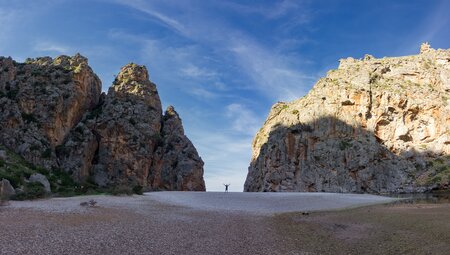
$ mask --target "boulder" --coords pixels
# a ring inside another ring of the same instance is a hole
[[[2,179],[0,182],[0,200],[5,201],[5,200],[9,200],[10,197],[15,195],[16,193],[14,189],[10,183],[9,180],[5,179]]]
[[[28,181],[32,183],[36,182],[42,184],[44,188],[44,189],[47,193],[51,193],[51,189],[50,184],[46,176],[39,173],[36,173],[31,175]]]

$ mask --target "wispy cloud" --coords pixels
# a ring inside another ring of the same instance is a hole
[[[256,117],[257,115],[246,106],[238,103],[234,103],[226,106],[226,116],[232,120],[232,129],[235,131],[252,136],[253,136],[262,124],[260,120]]]
[[[191,78],[213,78],[218,76],[218,73],[214,71],[210,70],[206,68],[198,67],[194,65],[191,64],[181,69],[181,71],[183,74],[184,75]]]
[[[242,39],[236,39],[231,50],[235,55],[237,61],[246,73],[252,77],[258,89],[268,94],[276,100],[280,101],[293,100],[303,95],[309,90],[309,86],[313,83],[316,77],[306,75],[290,66],[292,59],[288,56],[281,55],[270,51],[251,41]]]
[[[131,42],[138,44],[141,52],[140,57],[143,62],[148,62],[150,69],[150,77],[154,73],[163,80],[182,90],[186,93],[193,95],[198,98],[208,100],[222,96],[216,91],[223,91],[226,87],[222,81],[221,73],[209,67],[210,65],[210,60],[203,57],[203,53],[198,45],[190,44],[177,47],[169,45],[165,38],[159,38],[155,39],[142,35],[135,35],[113,30],[109,34],[110,38],[122,40],[125,39]],[[166,70],[172,70],[169,72]]]
[[[117,3],[128,6],[134,9],[142,12],[146,14],[147,14],[163,24],[168,27],[175,30],[180,33],[184,33],[185,31],[184,25],[175,19],[168,16],[156,10],[151,4],[152,3],[148,1],[136,0],[116,0]]]
[[[47,53],[54,54],[68,54],[72,52],[73,51],[69,46],[58,43],[46,41],[39,41],[34,43],[33,51],[34,51],[40,54],[49,54]]]
[[[231,9],[236,12],[238,12],[246,15],[253,14],[259,15],[265,18],[270,19],[277,19],[292,13],[301,14],[305,16],[302,20],[306,22],[307,21],[306,17],[305,12],[301,10],[305,7],[304,1],[292,0],[285,0],[281,1],[275,1],[269,4],[265,3],[254,3],[251,5],[240,3],[228,1],[221,1],[220,4],[224,7]]]
[[[314,81],[315,77],[308,77],[298,70],[300,66],[296,64],[298,56],[294,58],[264,46],[247,34],[229,25],[216,21],[205,20],[202,16],[179,15],[180,20],[176,20],[159,11],[159,14],[176,22],[174,24],[184,24],[182,28],[176,25],[170,27],[184,36],[194,42],[213,49],[217,52],[223,52],[230,55],[235,60],[235,64],[242,70],[241,75],[246,75],[253,80],[253,84],[248,84],[247,89],[255,90],[269,97],[274,101],[285,100],[292,100],[306,93]],[[271,17],[278,17],[302,6],[298,2],[292,1],[283,1],[271,8]],[[136,9],[143,10],[149,15],[154,16],[155,8],[146,2],[140,1],[118,1],[120,3]],[[190,66],[181,68],[181,72],[192,77],[201,75],[206,76],[215,74],[209,70],[205,70]],[[147,45],[147,51],[153,54],[154,42]],[[181,58],[184,54],[177,54],[175,58]],[[175,50],[174,49],[166,48],[165,51]],[[245,10],[245,6],[241,6],[241,10]],[[270,6],[264,6],[263,8],[270,8]]]

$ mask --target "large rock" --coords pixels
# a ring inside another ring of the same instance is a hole
[[[169,106],[166,111],[163,119],[162,138],[162,146],[157,149],[157,160],[155,160],[149,177],[150,184],[154,190],[179,190],[200,191],[205,190],[205,184],[203,178],[203,162],[190,140],[184,135],[184,131],[181,120],[178,114],[175,110],[173,106]]]
[[[43,166],[49,169],[58,165],[54,150],[55,146],[60,145],[68,133],[81,119],[84,113],[98,104],[101,91],[101,82],[88,65],[87,59],[78,54],[73,57],[61,56],[54,59],[48,57],[29,59],[24,63],[17,63],[10,58],[0,57],[0,123],[0,142],[20,155],[33,164]]]
[[[14,189],[10,183],[9,180],[5,179],[2,179],[0,182],[0,202],[2,201],[9,200],[10,197],[15,195],[16,193]]]
[[[50,183],[45,175],[38,173],[36,173],[31,175],[28,181],[31,183],[41,183],[44,188],[45,192],[50,193],[51,193],[51,190]]]
[[[96,108],[69,134],[63,147],[59,153],[63,167],[78,181],[83,181],[92,176],[95,183],[101,186],[141,186],[146,190],[188,190],[205,191],[203,176],[203,163],[194,147],[184,134],[181,121],[173,109],[169,118],[168,112],[163,119],[161,103],[155,84],[149,81],[148,72],[145,67],[134,64],[128,64],[122,68],[112,86]]]
[[[246,191],[315,191],[338,192],[414,192],[447,187],[450,175],[450,50],[434,50],[426,44],[421,47],[421,54],[413,56],[377,59],[368,55],[362,60],[349,59],[341,60],[338,70],[329,71],[326,77],[319,80],[312,90],[304,97],[289,103],[278,103],[274,105],[264,125],[257,134],[253,142],[253,155],[244,189]]]
[[[131,188],[140,186],[147,190],[205,190],[203,178],[203,163],[194,147],[184,134],[180,119],[173,109],[163,120],[161,103],[156,87],[149,79],[148,72],[144,66],[129,64],[123,67],[107,94],[101,93],[101,82],[89,66],[86,58],[78,54],[72,57],[62,56],[53,59],[49,57],[29,59],[24,63],[17,63],[10,58],[0,58],[0,143],[25,159],[34,171],[41,167],[46,168],[50,176],[59,176],[58,171],[63,170],[72,176],[73,180],[81,184],[96,184],[103,187],[120,186]],[[41,175],[32,175],[32,179],[44,180]]]

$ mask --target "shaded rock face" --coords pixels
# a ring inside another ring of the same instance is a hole
[[[161,145],[156,152],[157,157],[154,162],[152,170],[149,177],[149,182],[154,189],[163,190],[205,190],[205,184],[202,178],[203,174],[203,166],[204,164],[190,140],[186,138],[181,121],[178,114],[172,106],[169,106],[163,118],[163,126],[161,134],[162,138]]]
[[[447,189],[450,178],[450,50],[434,50],[426,44],[421,47],[421,54],[413,56],[377,59],[367,55],[363,60],[348,59],[342,60],[338,69],[330,71],[325,78],[320,79],[310,92],[304,97],[290,103],[278,103],[274,105],[264,125],[257,134],[253,142],[253,155],[244,189],[246,191],[306,191],[383,193],[388,192],[419,192],[437,188]]]
[[[15,151],[31,163],[49,169],[60,169],[66,171],[79,183],[90,182],[103,187],[118,186],[136,187],[141,186],[146,190],[205,190],[203,178],[203,163],[192,144],[184,134],[181,121],[175,111],[171,108],[177,119],[176,125],[169,121],[165,132],[161,103],[155,84],[149,81],[147,69],[143,66],[129,64],[123,67],[107,94],[101,94],[101,82],[88,66],[86,58],[77,55],[73,57],[63,56],[53,59],[47,57],[28,61],[24,64],[19,64],[8,58],[0,58],[0,103],[1,107],[0,118],[5,125],[0,126],[0,143]],[[156,181],[155,175],[164,177]]]

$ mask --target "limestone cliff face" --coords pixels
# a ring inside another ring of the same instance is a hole
[[[10,58],[0,58],[0,142],[21,155],[31,163],[49,168],[58,165],[54,151],[55,147],[61,144],[68,133],[80,120],[85,112],[93,108],[98,102],[101,91],[101,82],[88,65],[87,59],[79,55],[72,57],[63,56],[53,59],[48,57],[33,59],[28,59],[26,63],[17,63]]]
[[[102,187],[119,186],[141,186],[146,190],[205,190],[203,178],[203,163],[192,144],[184,134],[180,119],[171,107],[171,112],[176,115],[176,124],[167,117],[163,117],[161,103],[155,84],[150,82],[146,67],[133,64],[129,64],[123,67],[107,94],[101,94],[101,82],[88,65],[86,58],[78,55],[72,57],[63,56],[53,59],[46,57],[28,61],[22,65],[9,58],[0,58],[0,121],[0,143],[19,154],[32,164],[49,169],[60,169],[70,174],[75,181],[82,184],[88,181]],[[161,176],[160,180],[155,180],[155,175]]]
[[[330,71],[325,78],[320,79],[310,92],[304,97],[290,103],[278,103],[274,105],[264,125],[257,134],[253,142],[253,155],[244,189],[248,191],[315,191],[338,192],[406,192],[423,191],[439,188],[447,189],[450,178],[450,50],[435,50],[424,44],[419,55],[402,57],[377,59],[367,55],[363,60],[347,59],[341,61],[338,69]]]

